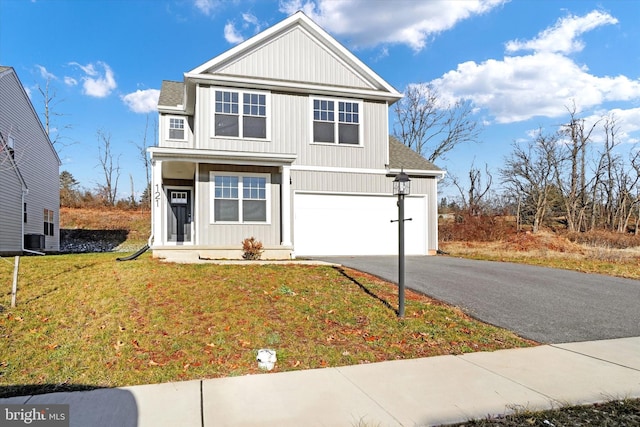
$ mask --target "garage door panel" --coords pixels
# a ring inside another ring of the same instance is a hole
[[[297,255],[381,255],[398,254],[398,224],[390,222],[398,217],[397,198],[389,196],[368,196],[313,194],[296,194],[294,200],[294,248]],[[407,254],[426,254],[426,203],[424,197],[406,198],[405,205],[405,217],[414,219],[405,223],[405,250]]]

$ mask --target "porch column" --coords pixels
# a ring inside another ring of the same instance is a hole
[[[290,166],[286,166],[281,166],[281,231],[282,239],[281,246],[292,246],[291,237],[291,185]]]
[[[153,246],[159,246],[164,244],[162,217],[163,218],[162,210],[164,205],[163,201],[162,174],[162,161],[152,159],[151,193],[151,206],[152,222]]]

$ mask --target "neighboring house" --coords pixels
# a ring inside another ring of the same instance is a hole
[[[0,255],[22,254],[26,252],[59,252],[59,172],[60,160],[40,121],[36,112],[13,67],[0,66]]]
[[[397,254],[398,226],[390,221],[398,217],[397,198],[392,195],[393,179],[402,169],[411,176],[411,195],[406,200],[406,242],[406,254],[431,254],[437,251],[437,182],[445,173],[407,147],[389,137],[388,111],[390,106],[403,96],[305,15],[299,12],[185,74],[183,82],[163,81],[159,100],[159,146],[149,149],[152,165],[152,248],[154,256],[169,259],[192,258],[241,258],[243,239],[253,236],[264,244],[263,258],[288,259],[298,256]]]

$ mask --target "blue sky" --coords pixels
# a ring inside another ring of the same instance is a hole
[[[432,83],[445,101],[466,100],[473,104],[476,119],[484,124],[480,143],[457,148],[436,164],[463,180],[471,165],[484,169],[486,163],[497,181],[498,171],[513,142],[525,140],[539,127],[551,130],[568,121],[567,108],[575,103],[579,116],[590,122],[613,112],[620,127],[619,138],[629,147],[640,141],[640,2],[633,0],[431,0],[282,0],[278,1],[156,0],[0,0],[0,64],[14,67],[39,113],[44,109],[38,86],[44,87],[48,76],[55,99],[53,125],[64,144],[59,150],[63,163],[61,170],[69,170],[84,188],[92,188],[104,180],[99,167],[97,130],[110,134],[114,153],[121,156],[120,196],[125,197],[130,193],[129,175],[133,176],[137,193],[144,189],[144,170],[135,144],[141,144],[149,117],[148,140],[154,139],[155,105],[162,80],[181,80],[185,73],[301,9],[399,91],[414,83]],[[457,195],[457,189],[445,187],[443,194]]]

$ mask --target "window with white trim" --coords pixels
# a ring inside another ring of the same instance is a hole
[[[232,137],[256,139],[268,139],[268,120],[269,98],[268,93],[262,92],[234,90],[228,90],[216,89],[214,92],[214,117],[213,136],[220,137]]]
[[[44,235],[49,236],[53,236],[54,232],[54,213],[53,211],[48,209],[44,209]]]
[[[185,119],[178,117],[169,117],[169,139],[178,140],[185,140]]]
[[[361,102],[357,101],[340,100],[316,98],[312,98],[313,118],[313,142],[318,143],[326,143],[352,145],[360,145],[361,136],[360,125],[360,120]]]
[[[270,189],[270,174],[248,174],[242,175],[211,172],[211,179],[213,183],[212,212],[212,222],[259,223],[269,223]]]

